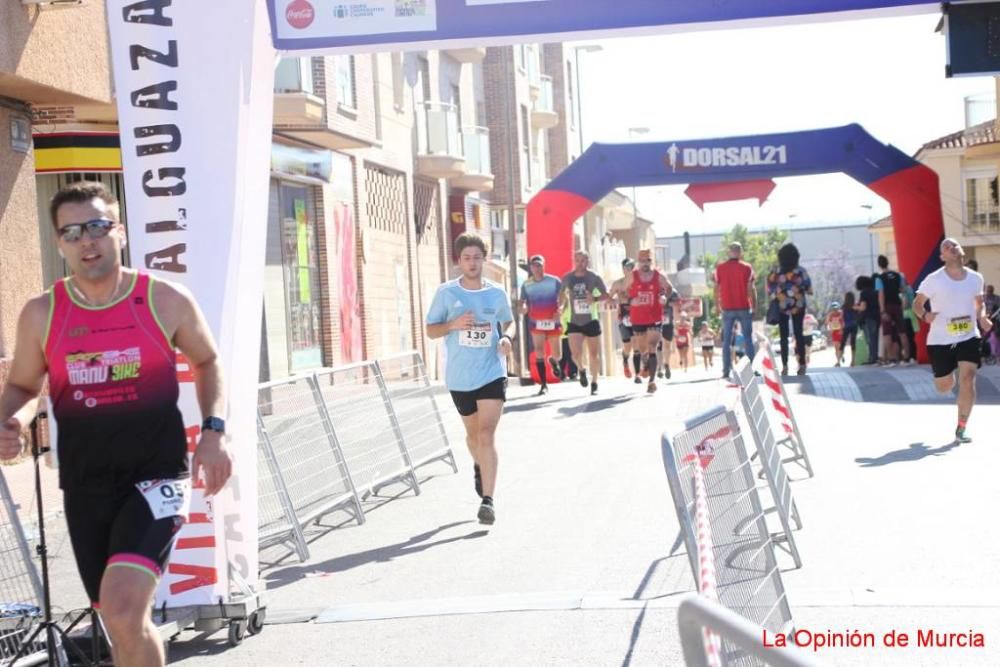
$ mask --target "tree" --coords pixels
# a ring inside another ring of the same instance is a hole
[[[739,242],[743,247],[743,259],[753,267],[756,278],[755,283],[755,300],[754,319],[761,319],[765,316],[767,307],[766,286],[766,276],[777,265],[777,250],[787,241],[787,233],[776,228],[764,232],[752,233],[742,225],[736,225],[724,235],[718,253],[704,255],[699,261],[699,265],[705,269],[708,277],[709,292],[706,296],[706,304],[711,314],[708,320],[712,329],[719,330],[721,319],[715,307],[713,272],[718,262],[728,256],[728,246],[734,242]]]
[[[850,263],[850,251],[845,248],[833,248],[821,254],[819,258],[806,267],[812,280],[814,294],[811,300],[811,308],[821,320],[832,301],[842,301],[846,292],[853,289],[856,278],[856,271]]]

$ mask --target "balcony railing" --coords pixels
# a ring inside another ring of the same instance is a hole
[[[439,102],[425,102],[418,107],[417,138],[417,154],[425,156],[439,156],[462,157],[461,137],[459,131],[459,122],[456,105]]]
[[[490,154],[490,140],[488,128],[476,126],[465,126],[461,131],[465,159],[468,174],[491,174],[492,170]]]
[[[553,81],[551,75],[542,75],[539,77],[540,87],[540,93],[534,104],[535,111],[555,113],[555,109],[553,101]]]

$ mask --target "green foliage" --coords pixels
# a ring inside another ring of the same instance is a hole
[[[743,259],[753,267],[756,276],[755,287],[756,294],[754,316],[755,320],[763,319],[767,310],[766,289],[766,276],[777,264],[777,251],[787,240],[787,232],[775,228],[765,232],[751,233],[742,225],[736,225],[724,235],[718,253],[709,253],[700,258],[699,265],[706,270],[710,292],[704,298],[711,314],[708,319],[710,326],[718,331],[721,326],[721,318],[715,306],[713,273],[716,265],[728,257],[728,245],[733,242],[740,242],[743,247]]]

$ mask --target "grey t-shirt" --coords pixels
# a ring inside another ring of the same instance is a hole
[[[597,274],[589,270],[582,276],[578,276],[573,272],[566,274],[562,280],[563,288],[569,291],[571,314],[570,323],[582,326],[593,320],[597,319],[597,311],[596,302],[590,305],[586,304],[588,292],[591,295],[596,288],[601,296],[608,293],[602,278]]]

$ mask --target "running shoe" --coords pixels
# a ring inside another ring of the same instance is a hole
[[[592,381],[590,385],[590,394],[593,395],[597,395],[598,385],[596,381]]]
[[[477,517],[480,523],[486,525],[492,525],[495,521],[495,509],[492,503],[484,501],[480,506],[477,515]]]
[[[664,373],[662,370],[657,372],[657,378],[661,379],[664,378]]]
[[[562,380],[562,374],[558,364],[554,358],[550,358],[549,363],[553,372],[553,375],[558,379]]]
[[[548,392],[548,386],[546,385],[542,385],[536,395],[538,396],[542,396],[547,394]]]
[[[671,377],[671,369],[669,365],[664,367],[665,377],[668,381]]]
[[[480,468],[478,464],[474,464],[474,487],[476,492],[479,497],[482,497],[482,481],[481,472]]]
[[[634,379],[634,383],[637,384],[642,384],[642,378],[638,376],[637,375]]]
[[[648,383],[647,388],[647,393],[652,394],[653,392],[654,394],[657,389],[656,383],[652,381]]]
[[[626,365],[624,368],[624,374],[627,379],[632,377],[633,374],[630,368]]]
[[[957,428],[955,434],[955,443],[972,443],[972,438],[966,434],[966,430],[963,428]]]
[[[581,369],[579,373],[579,382],[581,386],[585,388],[588,386],[588,382],[586,370]]]

